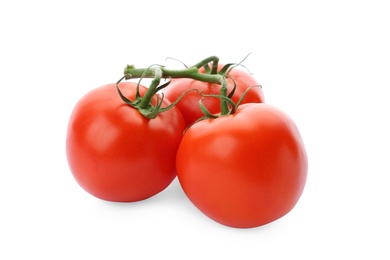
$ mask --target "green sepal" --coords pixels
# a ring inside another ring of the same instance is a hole
[[[204,96],[202,96],[202,97],[199,101],[199,105],[202,112],[205,116],[202,118],[218,118],[218,116],[211,114],[209,111],[204,105],[202,101],[204,98]]]
[[[164,99],[164,97],[162,93],[162,97],[160,102],[159,95],[156,96],[156,106],[154,107],[151,105],[145,109],[141,108],[138,109],[141,114],[145,117],[149,119],[153,119],[157,117],[160,112],[160,109]]]
[[[255,87],[259,87],[262,88],[262,86],[260,85],[255,85],[257,86],[252,86],[247,88],[243,94],[242,94],[240,98],[236,104],[237,108],[239,106],[249,91],[251,89]]]
[[[219,70],[218,74],[226,77],[227,75],[228,77],[229,72],[237,65],[234,63],[229,63],[225,65],[224,65],[220,71]],[[230,67],[233,66],[233,68]]]
[[[203,113],[206,117],[213,118],[217,118],[220,116],[211,114],[203,104],[203,102],[201,102],[204,98],[205,97],[209,97],[218,98],[222,101],[224,101],[228,103],[231,107],[231,108],[226,115],[233,114],[236,110],[237,105],[229,98],[225,96],[222,95],[206,94],[201,93],[202,97],[200,101],[199,102],[200,107]],[[221,116],[224,116],[226,114],[221,114]]]
[[[168,86],[171,82],[171,78],[168,78],[168,81],[165,83],[157,87],[156,88],[156,92],[155,90],[156,93],[162,89]]]
[[[192,91],[194,91],[198,92],[198,90],[196,89],[191,89],[189,90],[188,90],[180,95],[175,101],[166,107],[160,109],[160,112],[164,112],[172,108],[188,93]],[[163,96],[163,93],[162,94]]]
[[[134,105],[134,102],[129,99],[123,95],[124,94],[120,91],[119,87],[119,84],[124,78],[125,80],[125,76],[123,77],[118,81],[116,83],[116,88],[118,92],[118,93],[121,98],[125,103],[134,107],[135,103]]]
[[[236,83],[234,79],[228,76],[226,77],[231,79],[233,83],[233,87],[232,91],[228,94],[228,98],[232,98],[235,92],[236,88]]]
[[[205,69],[205,73],[208,74],[210,74],[211,70],[209,64],[206,64],[202,67]]]

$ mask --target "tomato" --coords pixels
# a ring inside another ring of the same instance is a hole
[[[163,91],[166,98],[172,102],[179,98],[182,93],[192,89],[197,89],[198,92],[193,91],[186,94],[184,98],[176,105],[181,112],[186,122],[187,126],[190,125],[203,116],[203,114],[198,103],[201,98],[201,91],[205,94],[220,94],[220,85],[211,83],[203,82],[197,80],[185,78],[181,78],[179,79],[173,79],[171,83]],[[234,85],[232,78],[236,84],[236,89],[232,98],[231,98],[236,104],[247,88],[259,85],[257,81],[247,72],[238,68],[234,68],[229,74],[228,81],[228,93],[230,93]],[[250,89],[241,103],[259,103],[264,102],[264,95],[262,89],[259,87]],[[220,102],[218,98],[209,97],[205,97],[203,103],[208,110],[213,114],[216,114],[220,112]],[[218,65],[219,71],[224,65]],[[199,71],[205,73],[202,67]]]
[[[160,114],[154,119],[146,119],[134,108],[124,103],[118,94],[115,84],[109,84],[93,90],[85,95],[76,105],[70,117],[67,133],[66,146],[67,159],[72,173],[79,185],[92,195],[104,200],[120,202],[128,202],[142,200],[157,194],[168,186],[176,176],[175,165],[175,157],[185,126],[184,121],[178,109],[174,108]],[[136,84],[129,82],[124,82],[119,84],[122,94],[134,101]],[[140,85],[140,94],[145,93],[146,88]],[[170,104],[164,101],[163,106]]]
[[[240,228],[246,228],[255,227],[269,223],[287,214],[297,203],[303,191],[306,181],[308,165],[306,152],[300,133],[292,119],[282,111],[268,104],[261,103],[257,104],[242,104],[234,114],[223,116],[216,119],[208,119],[195,123],[186,131],[180,144],[176,159],[178,179],[185,193],[193,204],[202,212],[215,221],[228,226]]]

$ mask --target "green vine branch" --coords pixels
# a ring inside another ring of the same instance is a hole
[[[171,79],[178,78],[188,78],[200,81],[221,85],[219,98],[221,103],[221,115],[231,114],[233,109],[229,109],[229,103],[231,106],[231,102],[228,99],[232,96],[235,90],[235,82],[232,92],[228,95],[227,80],[229,68],[240,64],[235,64],[231,63],[224,66],[221,71],[218,72],[218,66],[219,58],[215,56],[211,56],[205,59],[204,59],[192,66],[187,68],[175,70],[168,69],[161,65],[153,65],[147,68],[137,68],[133,65],[127,65],[124,70],[124,75],[116,84],[118,92],[123,101],[135,108],[145,117],[151,119],[155,118],[159,113],[167,111],[180,101],[187,92],[182,94],[177,100],[167,107],[162,107],[164,96],[162,93],[161,98],[157,94],[157,102],[154,107],[151,101],[158,91],[168,86]],[[137,86],[136,98],[132,101],[125,97],[121,92],[118,85],[123,80],[128,80],[138,78],[140,79]],[[142,79],[151,78],[152,80],[148,89],[142,98],[139,92],[139,86]],[[161,79],[169,79],[166,83],[160,85]],[[202,73],[198,70],[203,67],[207,73]],[[211,69],[209,66],[211,63]]]

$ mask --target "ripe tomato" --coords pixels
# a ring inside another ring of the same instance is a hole
[[[66,143],[66,149],[68,162],[74,177],[81,187],[91,194],[103,200],[122,202],[129,202],[145,199],[158,193],[167,187],[176,176],[175,165],[175,157],[185,126],[184,121],[178,109],[174,108],[160,114],[154,119],[146,119],[134,108],[124,103],[118,94],[115,84],[109,84],[96,89],[88,93],[77,103],[69,120]],[[122,94],[134,101],[136,84],[129,82],[124,82],[119,84]],[[147,89],[140,85],[141,96]],[[170,104],[164,101],[163,106]]]
[[[248,228],[263,225],[273,221],[285,215],[295,206],[303,191],[307,174],[307,158],[304,145],[299,132],[294,122],[283,112],[272,106],[263,103],[259,104],[242,104],[235,113],[215,119],[208,119],[198,122],[190,127],[184,135],[177,154],[177,172],[179,181],[185,193],[195,206],[206,215],[217,222],[231,227]]]
[[[200,92],[202,91],[205,94],[213,94],[220,95],[220,85],[195,80],[186,78],[181,78],[179,79],[173,79],[171,83],[163,91],[166,98],[172,102],[173,102],[183,93],[192,89],[197,89],[198,92],[193,91],[186,94],[184,98],[176,105],[181,112],[187,125],[190,125],[203,116],[203,114],[198,103],[201,98]],[[259,85],[255,79],[247,72],[238,68],[234,68],[229,74],[228,81],[228,93],[230,93],[234,86],[232,78],[236,84],[236,89],[232,98],[231,98],[236,104],[247,88]],[[259,87],[250,89],[241,103],[260,103],[264,102],[264,95],[262,89]],[[220,113],[220,102],[218,98],[209,97],[205,97],[202,102],[208,110],[213,114]],[[219,71],[224,65],[218,65]],[[204,73],[204,69],[202,68],[198,71]]]

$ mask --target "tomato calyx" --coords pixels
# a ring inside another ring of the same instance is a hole
[[[235,102],[231,99],[232,94],[226,95],[226,89],[222,87],[221,90],[221,94],[219,95],[207,94],[200,93],[202,97],[199,101],[199,105],[204,115],[204,116],[200,118],[195,122],[198,122],[207,119],[213,119],[228,115],[234,114],[241,103],[251,88],[256,87],[261,87],[261,85],[255,85],[257,86],[252,86],[247,88],[240,98],[237,103],[233,103]],[[209,97],[218,98],[221,100],[221,113],[217,114],[213,114],[209,112],[202,102],[205,97]]]
[[[157,87],[159,83],[160,75],[159,73],[156,73],[155,78],[151,83],[150,88],[142,98],[139,91],[140,81],[138,83],[136,89],[136,93],[135,100],[132,101],[125,96],[123,94],[119,88],[119,83],[126,77],[124,76],[116,83],[116,87],[119,95],[124,102],[129,105],[136,109],[145,117],[151,119],[156,118],[159,112],[161,112],[161,106],[164,98],[162,95],[161,101],[158,95],[155,107],[152,103],[152,98],[157,92],[159,88]],[[163,87],[170,83],[168,82],[159,87]]]

